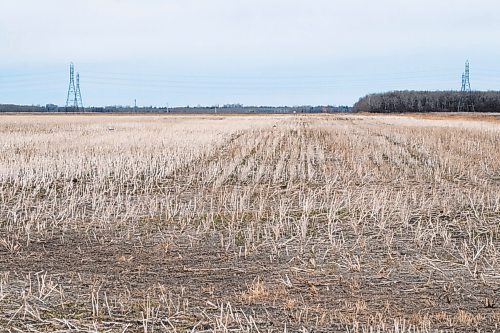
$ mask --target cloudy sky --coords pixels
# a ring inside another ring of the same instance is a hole
[[[69,62],[73,61],[80,74],[84,105],[132,105],[136,98],[139,105],[210,105],[241,102],[246,105],[298,105],[351,104],[367,93],[403,89],[447,90],[460,88],[460,78],[466,58],[471,61],[471,83],[473,89],[500,90],[500,2],[495,0],[169,0],[0,0],[0,103],[39,104],[52,103],[63,105],[66,98]]]

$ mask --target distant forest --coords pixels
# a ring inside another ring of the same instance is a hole
[[[475,91],[468,93],[464,93],[457,91],[394,91],[392,92],[370,94],[360,99],[353,107],[345,106],[296,106],[292,107],[284,106],[280,107],[264,106],[245,106],[238,104],[228,104],[223,106],[211,107],[198,106],[192,107],[188,106],[171,108],[163,107],[138,107],[122,106],[88,107],[84,109],[65,108],[52,104],[47,104],[46,106],[34,105],[29,106],[25,105],[0,104],[0,113],[39,112],[80,112],[103,113],[164,113],[207,114],[211,113],[232,114],[275,114],[357,112],[389,113],[454,112],[479,112],[486,113],[491,112],[500,113],[500,91]]]
[[[245,106],[238,104],[233,104],[216,107],[201,107],[203,106],[189,107],[191,106],[170,108],[164,107],[140,107],[118,106],[96,107],[87,107],[83,109],[67,108],[51,104],[44,106],[31,106],[7,104],[0,104],[0,113],[16,113],[23,112],[27,113],[48,112],[80,112],[103,113],[163,113],[208,114],[212,113],[229,114],[250,114],[254,113],[259,114],[277,114],[300,113],[323,113],[350,112],[353,108],[346,106],[303,106],[289,107],[285,106],[281,107],[261,106]]]
[[[488,92],[475,91],[468,93],[464,93],[456,91],[396,91],[392,92],[371,94],[360,99],[353,107],[353,112],[399,113],[410,112],[455,112],[459,111],[466,112],[500,112],[500,91],[486,91]]]

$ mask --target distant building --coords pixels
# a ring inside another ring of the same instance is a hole
[[[47,104],[46,107],[47,112],[57,112],[58,110],[58,105],[52,104]]]

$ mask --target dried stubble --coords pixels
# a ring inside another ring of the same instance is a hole
[[[30,331],[64,330],[221,331],[307,330],[326,331],[428,332],[438,329],[497,331],[500,318],[500,126],[490,122],[379,116],[197,116],[187,117],[135,116],[125,117],[100,116],[3,116],[0,127],[0,327]]]

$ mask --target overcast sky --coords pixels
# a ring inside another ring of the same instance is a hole
[[[84,105],[132,105],[136,98],[139,105],[209,105],[231,103],[242,103],[248,105],[299,105],[352,104],[361,96],[372,92],[412,89],[439,90],[459,89],[465,60],[470,58],[472,89],[500,90],[500,1],[494,0],[231,0],[0,0],[0,103],[39,104],[52,103],[63,105],[66,99],[69,63],[73,61],[80,74]]]

